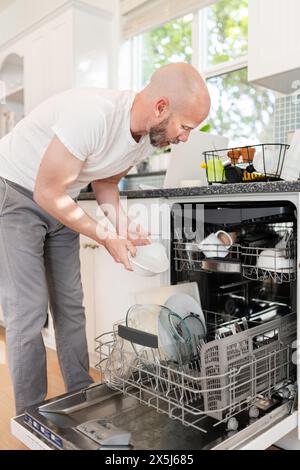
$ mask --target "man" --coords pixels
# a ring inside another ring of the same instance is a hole
[[[203,79],[191,65],[181,63],[164,66],[154,74],[148,86],[139,93],[91,88],[70,90],[53,97],[39,106],[17,125],[14,130],[0,141],[0,298],[5,320],[9,364],[13,382],[17,414],[22,413],[26,407],[44,400],[47,391],[45,350],[41,334],[46,318],[49,298],[56,336],[57,351],[66,389],[72,392],[93,383],[88,371],[88,361],[79,259],[79,233],[86,235],[105,247],[115,261],[123,264],[126,269],[131,270],[127,252],[135,255],[136,245],[149,243],[142,231],[136,234],[124,233],[125,217],[119,207],[118,181],[136,164],[151,154],[154,148],[187,141],[190,131],[198,126],[207,116],[210,105],[209,95]],[[99,205],[111,205],[106,215],[115,225],[116,233],[107,231],[81,209],[76,202],[77,193],[91,181]]]

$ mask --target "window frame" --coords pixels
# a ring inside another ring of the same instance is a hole
[[[242,55],[234,59],[228,60],[216,65],[204,66],[207,62],[206,58],[207,50],[207,17],[208,7],[214,4],[212,3],[188,12],[184,16],[191,14],[193,15],[192,22],[192,58],[191,62],[194,67],[201,72],[203,76],[206,80],[236,72],[243,69],[248,69],[248,54]],[[142,64],[140,60],[142,52],[141,46],[142,44],[142,32],[126,41],[131,43],[131,57],[127,59],[130,61],[132,73],[130,83],[127,85],[136,90],[141,90],[143,86],[142,81]],[[281,95],[277,92],[274,92],[275,98]],[[170,19],[171,22],[183,16],[176,18]],[[163,24],[159,24],[155,27],[159,28]],[[216,0],[215,3],[220,0]]]
[[[237,71],[248,66],[248,54],[239,57],[210,67],[205,67],[205,56],[207,48],[207,40],[205,24],[206,20],[206,7],[204,5],[203,8],[192,11],[188,14],[193,14],[192,25],[192,65],[204,75],[205,79],[207,79],[219,76],[228,73]],[[142,33],[130,38],[130,54],[131,74],[130,87],[133,89],[139,90],[143,87],[142,80],[142,73],[140,60],[142,48]]]

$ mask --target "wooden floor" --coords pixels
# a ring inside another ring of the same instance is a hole
[[[10,418],[14,416],[15,412],[12,386],[9,374],[7,363],[5,360],[5,334],[3,328],[0,327],[0,450],[23,450],[27,449],[26,447],[12,436],[10,432]],[[56,396],[65,392],[62,378],[58,364],[57,356],[54,351],[48,350],[47,352],[48,370],[48,398]],[[91,375],[94,380],[99,380],[99,373],[93,369],[91,369]]]

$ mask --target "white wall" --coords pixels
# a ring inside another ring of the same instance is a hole
[[[15,0],[12,2],[8,2],[8,6],[0,12],[0,47],[4,44],[17,36],[45,17],[66,4],[70,3],[70,0]],[[116,12],[118,8],[119,0],[81,0],[82,3],[86,3],[110,12]]]

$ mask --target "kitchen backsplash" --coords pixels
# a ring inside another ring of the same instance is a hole
[[[275,106],[274,117],[274,142],[283,143],[289,143],[290,132],[291,133],[297,129],[300,129],[300,97],[296,98],[295,95],[290,95],[277,98]]]

